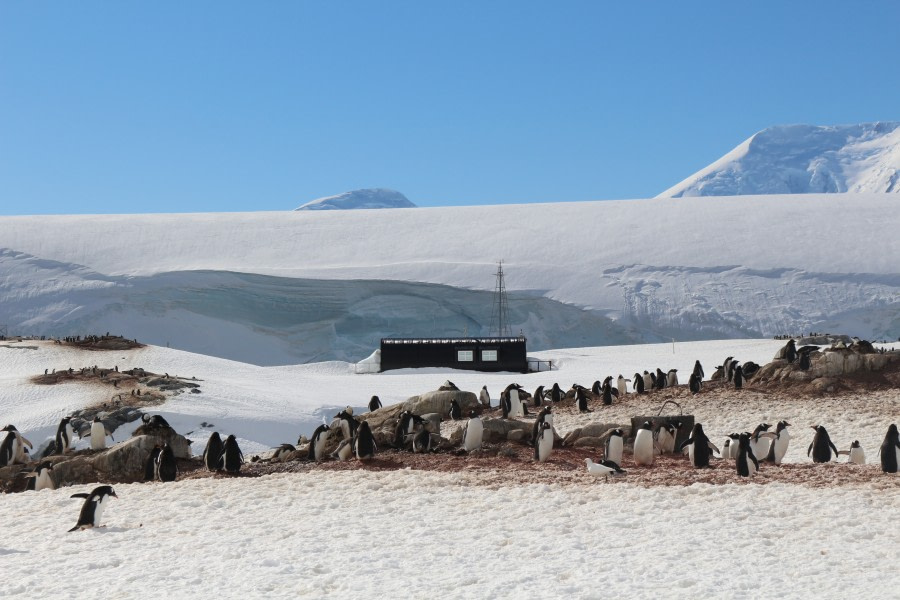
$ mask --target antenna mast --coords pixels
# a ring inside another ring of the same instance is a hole
[[[502,265],[502,259],[498,263],[498,269],[496,273],[496,282],[490,327],[490,331],[492,335],[496,332],[497,337],[511,337],[508,320],[508,303],[503,270]]]

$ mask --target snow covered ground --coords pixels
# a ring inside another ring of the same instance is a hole
[[[837,331],[870,339],[896,339],[900,331],[900,236],[896,236],[896,194],[814,194],[712,198],[693,198],[441,208],[178,215],[29,216],[0,218],[0,298],[11,333],[69,335],[110,331],[154,343],[266,365],[367,357],[382,336],[488,335],[496,260],[505,260],[513,333],[523,330],[533,349],[653,341],[767,337],[781,333]]]
[[[120,500],[113,500],[103,518],[106,528],[71,533],[82,500],[68,498],[92,485],[0,497],[0,518],[5,523],[0,555],[4,597],[82,598],[99,581],[105,597],[136,598],[159,592],[175,598],[214,593],[219,598],[377,596],[472,598],[553,597],[646,596],[666,592],[705,597],[847,597],[890,597],[898,586],[900,484],[821,487],[776,483],[644,487],[622,480],[608,485],[585,474],[570,483],[500,485],[476,472],[373,471],[357,470],[272,475],[258,478],[184,480],[170,484],[115,485]],[[487,385],[493,397],[511,380],[524,385],[590,383],[607,375],[659,367],[688,372],[698,358],[709,372],[728,355],[764,364],[783,343],[765,339],[556,350],[538,354],[555,362],[557,371],[529,374],[491,374],[434,369],[353,375],[347,362],[264,368],[155,346],[127,351],[91,352],[40,342],[0,343],[0,420],[16,424],[34,442],[51,432],[62,413],[109,398],[106,386],[36,386],[26,380],[45,369],[114,364],[198,378],[203,393],[177,395],[158,410],[181,432],[195,430],[201,421],[213,422],[217,431],[237,434],[246,453],[294,439],[341,405],[363,406],[374,393],[387,405],[435,388],[448,377],[465,390]],[[792,420],[797,438],[785,462],[805,462],[806,428],[815,421],[827,425],[839,446],[859,438],[872,460],[888,423],[895,419],[896,398],[850,398],[768,406],[763,396],[747,394],[715,404],[700,399],[684,408],[707,426],[709,434],[750,428],[764,418]],[[587,419],[607,422],[648,409],[652,401],[629,398],[608,410],[597,407]],[[190,435],[201,446],[209,432]],[[560,430],[576,425],[560,421]]]

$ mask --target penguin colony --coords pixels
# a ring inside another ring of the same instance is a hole
[[[655,455],[685,453],[694,468],[708,468],[715,457],[733,462],[738,477],[753,477],[763,462],[781,465],[791,439],[788,422],[760,423],[751,431],[727,434],[721,450],[710,440],[700,423],[696,423],[686,439],[675,445],[684,423],[673,419],[654,427],[648,420],[635,432],[632,452],[634,465],[652,467]],[[498,395],[503,418],[510,419],[528,415],[528,400],[538,409],[530,438],[535,462],[542,463],[551,459],[556,437],[553,427],[553,405],[572,397],[580,412],[591,412],[590,398],[607,406],[628,393],[627,384],[631,383],[632,393],[640,394],[679,385],[676,368],[665,371],[659,368],[634,374],[633,378],[609,376],[595,382],[590,389],[574,383],[567,393],[555,382],[548,391],[541,385],[530,395],[518,384],[510,384]],[[307,441],[306,459],[313,462],[331,459],[370,461],[379,450],[368,422],[354,417],[350,406],[336,414],[331,423],[318,426],[308,440],[301,436],[298,446]],[[406,410],[399,415],[392,442],[395,449],[422,453],[435,452],[437,433],[433,422]],[[245,461],[234,434],[222,440],[218,432],[212,432],[202,455],[204,468],[237,475]],[[607,480],[627,474],[621,467],[625,448],[625,431],[615,428],[607,433],[602,460],[584,459],[587,473]],[[850,464],[866,464],[865,452],[857,440],[846,450],[838,450],[823,425],[813,425],[814,436],[806,451],[813,463],[830,462],[845,454]],[[180,473],[173,449],[166,443],[153,447],[144,464],[145,481],[174,482]],[[99,526],[101,517],[110,498],[118,498],[112,487],[104,484],[91,492],[71,496],[84,499],[76,525],[70,531]],[[0,467],[29,463],[28,449],[34,446],[11,424],[0,430]],[[891,424],[878,453],[883,473],[897,473],[900,462],[900,441],[897,425]],[[485,427],[476,410],[469,411],[463,427],[459,453],[476,452],[482,447]],[[53,461],[42,460],[25,475],[27,490],[53,489],[61,484],[53,479]],[[754,363],[741,364],[729,356],[713,375],[741,389],[744,377],[760,368]],[[53,454],[71,453],[75,435],[68,416],[59,423],[52,448]],[[105,449],[107,436],[115,441],[104,423],[95,416],[90,433],[92,451]],[[705,371],[698,360],[686,384],[692,394],[701,393]],[[811,350],[806,346],[798,351],[791,341],[782,351],[783,358],[801,363]],[[162,416],[143,416],[144,425],[152,429],[171,428]],[[446,416],[455,421],[464,421],[461,406],[453,399]],[[341,435],[341,443],[328,458],[324,450],[330,435]],[[486,385],[479,393],[479,409],[491,408],[491,397]],[[292,444],[283,444],[272,453],[276,459],[298,451]],[[372,396],[368,406],[371,412],[382,408],[379,396]],[[450,382],[446,382],[442,389],[459,389]]]

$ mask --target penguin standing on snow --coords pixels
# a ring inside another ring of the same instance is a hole
[[[858,440],[855,440],[851,445],[850,450],[846,451],[840,451],[840,454],[845,454],[849,455],[848,462],[849,463],[860,465],[866,465],[866,460],[865,453]]]
[[[69,415],[60,420],[60,422],[56,434],[55,443],[56,447],[55,449],[57,454],[63,454],[71,450],[72,445],[74,442],[74,431],[70,423],[71,419]]]
[[[330,429],[326,424],[321,424],[315,430],[310,440],[308,452],[307,460],[318,462],[322,460],[324,456],[324,452],[327,441],[330,434]]]
[[[449,411],[451,419],[455,421],[458,421],[462,419],[462,411],[458,402],[455,398],[451,400],[450,411]]]
[[[886,436],[880,449],[880,454],[882,471],[886,473],[898,473],[898,463],[900,463],[900,436],[898,436],[898,428],[896,424],[891,424],[888,429]]]
[[[738,447],[738,454],[736,458],[736,470],[738,475],[744,477],[749,477],[755,474],[759,469],[759,465],[758,460],[754,454],[750,445],[750,433],[742,433],[739,438]]]
[[[702,468],[709,467],[709,461],[714,451],[719,451],[706,436],[700,423],[695,423],[690,437],[682,442],[678,447],[679,452],[688,447],[689,460],[695,468]]]
[[[239,473],[241,466],[244,462],[244,458],[234,435],[230,434],[226,439],[223,445],[223,451],[219,462],[220,468],[231,474],[235,474]]]
[[[70,498],[84,498],[85,500],[82,506],[77,523],[69,532],[94,527],[99,527],[102,514],[108,502],[109,498],[118,498],[112,487],[108,485],[104,485],[95,488],[90,494],[84,493],[73,494]]]
[[[627,393],[627,382],[632,381],[624,378],[621,374],[617,377],[617,382],[618,398],[624,398]]]
[[[618,465],[622,464],[624,444],[623,431],[618,428],[611,431],[605,443],[604,452],[604,459],[611,461]]]
[[[470,411],[468,420],[463,430],[462,445],[462,449],[468,453],[481,448],[483,440],[483,424],[481,420],[474,411]]]
[[[112,439],[112,434],[106,427],[102,420],[97,416],[95,416],[92,423],[90,433],[92,450],[101,450],[106,448],[106,443],[105,439],[108,434]]]
[[[750,445],[754,455],[758,457],[763,456],[768,453],[769,441],[770,441],[768,437],[763,436],[764,433],[768,431],[771,425],[766,423],[760,423],[754,430],[750,437]]]
[[[765,462],[771,462],[777,465],[780,465],[787,451],[790,440],[790,435],[787,428],[791,424],[783,420],[777,423],[775,434],[766,434],[772,437],[768,450],[765,457]]]
[[[533,403],[534,407],[541,407],[543,403],[544,395],[544,386],[542,385],[537,387],[533,394]]]
[[[552,427],[549,423],[544,422],[540,426],[537,439],[534,442],[534,459],[539,462],[545,462],[550,456],[552,452],[554,439]]]
[[[8,432],[0,445],[0,467],[4,467],[13,464],[16,450],[16,435],[12,432]]]
[[[486,384],[482,389],[479,395],[479,401],[481,405],[489,408],[491,405],[491,400],[490,395],[487,389]]]
[[[161,448],[158,444],[151,450],[150,454],[145,462],[144,473],[144,481],[154,481],[156,478],[156,467],[157,459],[161,452]]]
[[[178,472],[177,463],[174,454],[170,445],[165,443],[156,459],[155,470],[155,478],[160,481],[164,482],[175,481]]]
[[[372,412],[381,408],[382,408],[382,403],[377,395],[373,395],[370,400],[368,406],[369,411]]]
[[[213,432],[210,437],[203,452],[203,463],[209,471],[214,471],[220,469],[220,460],[224,449],[224,445],[218,432]]]
[[[649,421],[645,421],[635,435],[633,450],[635,464],[642,465],[652,466],[654,458],[654,442],[651,423]]]
[[[832,442],[828,433],[824,426],[811,426],[816,432],[813,440],[808,448],[808,456],[812,455],[812,458],[815,463],[823,463],[831,461],[831,455],[833,450],[836,459],[838,455],[838,450]]]
[[[368,460],[373,458],[376,450],[376,444],[369,425],[365,420],[359,426],[356,435],[353,440],[352,447],[354,455],[360,460]]]

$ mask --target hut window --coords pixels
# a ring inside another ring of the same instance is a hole
[[[474,362],[474,350],[458,350],[457,353],[459,362]]]
[[[498,359],[498,350],[482,350],[481,357],[482,361],[487,362],[496,362]]]

